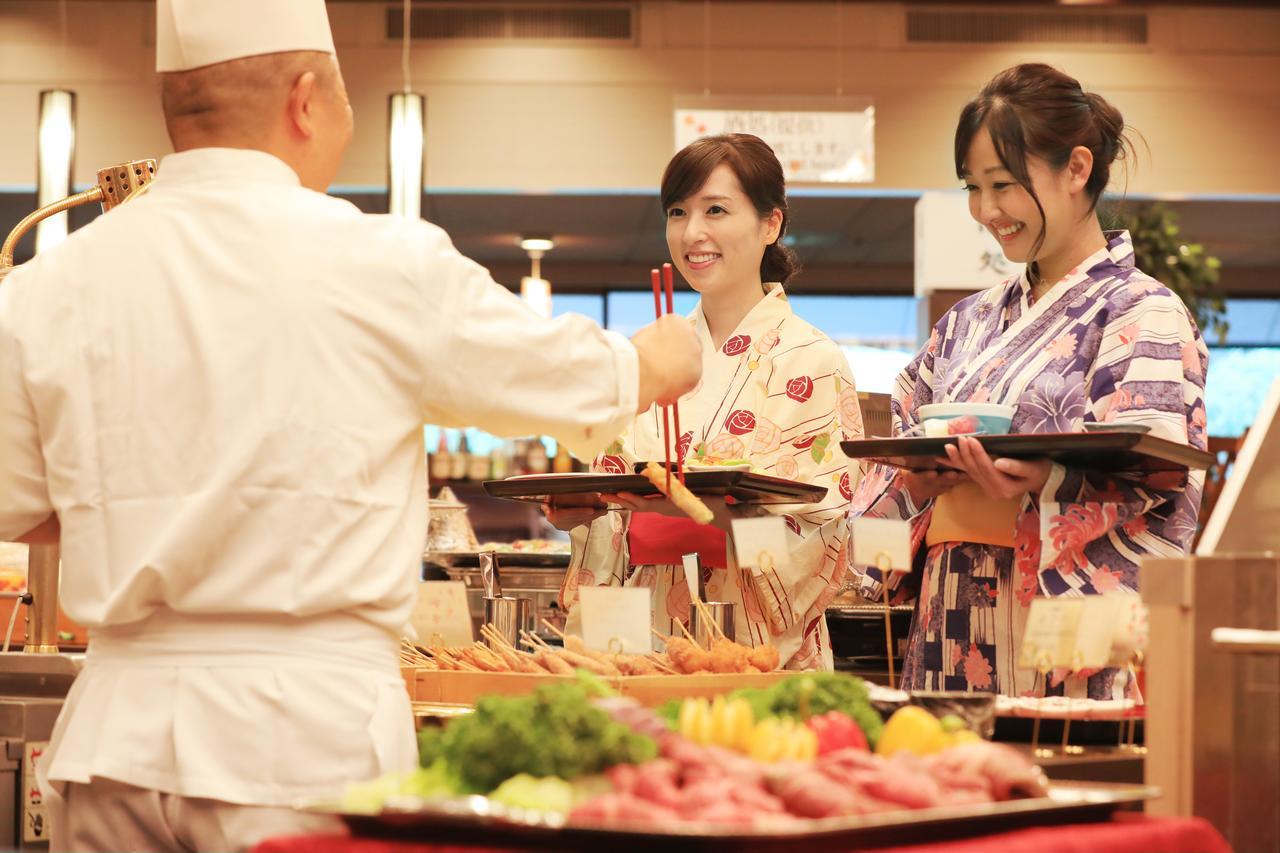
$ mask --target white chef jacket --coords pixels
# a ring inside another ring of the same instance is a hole
[[[639,364],[631,343],[578,316],[542,320],[426,222],[362,214],[351,204],[305,189],[286,163],[255,150],[198,149],[165,157],[151,191],[97,219],[11,274],[0,286],[0,539],[16,537],[56,510],[62,525],[62,607],[90,630],[90,653],[54,731],[48,777],[58,783],[100,776],[180,795],[271,805],[335,792],[344,782],[412,766],[415,756],[410,708],[398,674],[397,641],[413,606],[428,515],[422,423],[478,426],[499,434],[552,433],[583,459],[595,454],[635,416]]]

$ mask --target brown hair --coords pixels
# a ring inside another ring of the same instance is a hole
[[[1093,157],[1092,171],[1085,187],[1093,212],[1109,181],[1112,164],[1134,150],[1126,135],[1123,117],[1117,109],[1096,93],[1085,93],[1076,79],[1044,63],[1016,65],[999,73],[962,110],[955,134],[954,153],[957,176],[964,180],[965,161],[974,136],[984,127],[990,134],[998,158],[1035,202],[1043,221],[1032,255],[1036,255],[1045,238],[1044,210],[1033,187],[1027,168],[1027,155],[1037,155],[1056,171],[1065,167],[1075,146],[1087,147]]]
[[[782,221],[777,240],[765,248],[760,268],[762,282],[779,282],[784,284],[799,271],[800,262],[793,250],[781,244],[789,219],[782,168],[772,149],[760,138],[751,134],[733,133],[701,138],[688,145],[675,155],[666,167],[661,184],[660,199],[664,213],[681,200],[690,196],[704,185],[713,170],[722,163],[729,164],[760,217],[767,217],[775,208],[782,212]]]

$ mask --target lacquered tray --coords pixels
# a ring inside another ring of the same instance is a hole
[[[974,436],[990,455],[1014,458],[1037,458],[1048,457],[1065,465],[1104,471],[1143,471],[1193,469],[1206,469],[1214,462],[1211,454],[1165,439],[1139,433],[1118,431],[1081,433],[1050,433]],[[941,437],[879,438],[842,442],[841,447],[847,456],[915,470],[940,470],[939,459],[946,459],[944,446],[958,441],[956,436]]]
[[[637,474],[554,474],[517,477],[484,482],[483,486],[488,494],[495,497],[529,501],[541,501],[556,495],[633,493],[642,496],[659,494],[658,490],[644,476]],[[828,491],[825,487],[738,470],[711,471],[687,471],[685,484],[695,494],[705,496],[728,496],[741,503],[771,504],[812,503],[821,500]]]
[[[984,804],[901,811],[855,817],[814,820],[766,829],[703,823],[644,824],[601,826],[567,824],[562,816],[507,809],[480,796],[432,803],[395,802],[378,815],[351,814],[319,804],[304,807],[309,811],[340,815],[355,836],[444,844],[461,843],[480,846],[573,851],[696,851],[700,853],[784,853],[861,849],[912,844],[995,833],[1021,827],[1097,821],[1109,818],[1119,807],[1159,797],[1159,789],[1143,785],[1054,782],[1047,797]]]

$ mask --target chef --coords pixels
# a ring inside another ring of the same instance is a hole
[[[503,435],[550,433],[583,459],[593,456],[639,412],[692,390],[700,375],[699,345],[685,321],[667,317],[627,341],[578,316],[542,320],[426,222],[365,214],[325,194],[351,136],[353,123],[322,0],[159,0],[156,49],[166,122],[176,153],[164,158],[149,192],[101,217],[10,275],[0,287],[0,539],[15,539],[55,518],[61,527],[63,608],[90,631],[89,654],[55,727],[41,782],[52,803],[54,850],[239,850],[267,836],[329,828],[328,820],[287,809],[296,799],[336,794],[349,782],[413,767],[416,756],[411,710],[397,669],[397,641],[413,607],[428,516],[422,423],[477,426]]]

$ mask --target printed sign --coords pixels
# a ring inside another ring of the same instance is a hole
[[[910,572],[912,567],[909,523],[904,521],[874,518],[857,518],[852,521],[853,561],[857,565],[874,567],[892,572]]]
[[[584,586],[579,588],[579,600],[581,609],[583,642],[588,648],[599,651],[646,655],[652,651],[651,616],[651,589],[647,587],[616,587]]]
[[[1052,668],[1065,667],[1072,670],[1081,668],[1077,642],[1084,605],[1083,598],[1051,598],[1037,597],[1032,600],[1028,613],[1023,639],[1018,660],[1018,667],[1042,671]]]
[[[754,518],[736,519],[731,522],[735,550],[739,565],[759,571],[790,569],[790,552],[787,542],[787,525],[781,517],[771,515]]]
[[[874,109],[867,97],[737,97],[731,98],[687,97],[678,99],[674,111],[676,151],[701,137],[726,133],[749,133],[759,137],[769,144],[779,159],[787,182],[846,183],[863,183],[874,181]]]
[[[474,641],[473,625],[467,600],[466,585],[460,581],[425,581],[419,584],[419,593],[410,621],[419,641],[428,644],[441,644],[449,647],[468,646]]]

